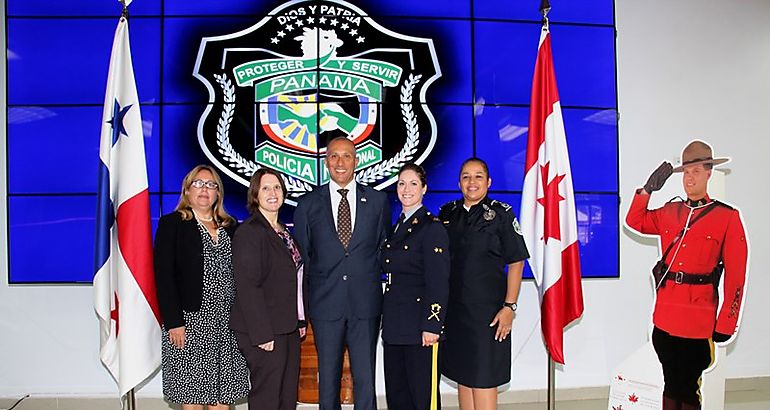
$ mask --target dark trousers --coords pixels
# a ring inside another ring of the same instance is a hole
[[[389,410],[430,410],[432,392],[436,395],[437,408],[440,408],[440,396],[437,382],[435,393],[431,390],[432,377],[436,377],[438,382],[438,366],[433,364],[433,347],[424,347],[420,345],[393,345],[384,343],[384,364],[387,404]]]
[[[300,340],[298,331],[284,335],[275,335],[274,344],[274,350],[269,352],[251,344],[248,334],[236,331],[235,333],[239,348],[246,360],[250,371],[250,377],[251,387],[248,398],[248,406],[249,410],[268,409],[277,409],[282,410],[295,409],[297,404],[299,369],[300,365]]]
[[[674,336],[656,327],[653,331],[652,342],[663,369],[664,383],[664,402],[667,397],[669,402],[674,401],[689,405],[691,409],[700,407],[700,381],[703,371],[709,367],[713,360],[713,345],[709,339],[693,339]]]
[[[318,357],[319,385],[319,410],[341,410],[340,399],[340,383],[342,370],[344,347],[348,346],[353,384],[354,401],[356,410],[376,410],[375,377],[376,345],[379,332],[379,318],[369,319],[352,319],[344,318],[337,320],[312,320],[313,331]]]

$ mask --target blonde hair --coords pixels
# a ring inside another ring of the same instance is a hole
[[[218,187],[217,191],[218,195],[217,200],[214,202],[212,212],[214,220],[218,225],[225,227],[229,226],[235,223],[235,219],[227,213],[223,205],[224,193],[222,180],[214,168],[208,165],[201,164],[195,167],[187,174],[183,180],[180,198],[175,210],[181,214],[183,220],[189,220],[193,218],[192,208],[186,194],[195,178],[199,172],[204,170],[208,171],[212,174],[213,180],[217,183]]]

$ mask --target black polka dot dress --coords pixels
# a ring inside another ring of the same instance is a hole
[[[163,382],[163,392],[170,402],[188,404],[212,404],[221,403],[230,404],[247,395],[249,389],[247,368],[245,360],[237,348],[236,340],[228,325],[230,313],[235,297],[231,252],[231,241],[224,228],[219,228],[217,244],[203,225],[197,224],[203,240],[203,289],[201,310],[194,312],[184,311],[186,334],[185,348],[181,349],[174,347],[170,342],[168,332],[163,329],[162,358]]]

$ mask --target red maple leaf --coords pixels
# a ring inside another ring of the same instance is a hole
[[[559,212],[559,202],[566,199],[559,194],[558,187],[560,181],[565,178],[566,174],[561,175],[557,175],[548,183],[548,174],[550,161],[541,167],[541,175],[544,193],[543,197],[536,200],[544,207],[544,234],[543,239],[546,243],[549,237],[557,240],[561,239]]]
[[[638,402],[639,398],[635,394],[631,394],[628,398],[629,401],[633,403],[634,403]]]
[[[115,321],[116,327],[116,337],[119,331],[119,302],[117,293],[115,293],[115,300],[114,298],[115,305],[114,309],[110,311],[110,318]]]

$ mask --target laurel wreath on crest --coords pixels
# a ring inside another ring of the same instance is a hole
[[[223,155],[224,159],[240,173],[249,178],[261,166],[254,162],[245,158],[235,151],[230,143],[229,136],[229,131],[235,109],[235,89],[227,75],[223,73],[222,75],[213,74],[223,91],[224,101],[222,113],[218,121],[217,128],[217,144],[219,148],[219,152]],[[281,174],[287,186],[287,191],[308,191],[313,190],[311,186],[303,181],[293,177]]]
[[[360,183],[367,184],[395,174],[403,164],[412,159],[419,143],[419,125],[411,104],[414,88],[421,79],[422,75],[411,74],[401,87],[401,108],[402,118],[406,126],[407,138],[404,146],[394,157],[373,167],[366,169],[363,173],[359,173],[355,179]],[[229,132],[235,110],[235,87],[224,72],[222,75],[213,74],[223,91],[224,102],[222,112],[217,124],[217,144],[220,152],[225,160],[240,173],[248,178],[261,166],[256,163],[247,159],[234,150],[229,138]],[[296,178],[282,174],[288,191],[309,191],[313,189],[311,185]]]
[[[373,167],[367,169],[363,172],[358,174],[356,180],[361,183],[366,184],[376,181],[385,177],[389,177],[397,173],[401,166],[413,158],[414,153],[416,152],[419,141],[419,125],[411,104],[413,91],[416,85],[420,80],[423,75],[418,75],[410,74],[408,78],[401,87],[401,108],[402,118],[405,124],[407,133],[407,138],[405,144],[399,152],[392,158]]]

